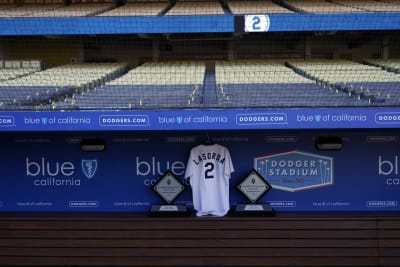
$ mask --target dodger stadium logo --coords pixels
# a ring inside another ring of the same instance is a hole
[[[309,153],[294,150],[286,152],[254,157],[254,167],[270,184],[273,188],[293,192],[321,187],[331,185],[333,184],[333,158]]]

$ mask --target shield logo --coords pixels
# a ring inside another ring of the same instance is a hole
[[[81,163],[82,169],[83,174],[89,179],[93,178],[97,171],[97,168],[98,164],[97,159],[93,159],[87,160],[88,159],[83,159]]]

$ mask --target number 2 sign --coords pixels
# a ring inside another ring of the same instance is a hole
[[[265,32],[269,30],[270,24],[270,20],[268,15],[245,15],[244,19],[245,21],[245,32]]]

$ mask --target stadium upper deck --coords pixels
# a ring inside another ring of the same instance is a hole
[[[14,19],[5,21],[0,19],[0,35],[11,35],[15,36],[28,35],[113,34],[142,34],[163,33],[167,34],[180,33],[236,32],[244,31],[244,20],[240,17],[246,14],[269,14],[267,31],[316,31],[339,30],[391,30],[400,28],[399,21],[399,3],[395,1],[327,0],[263,0],[243,1],[237,0],[215,1],[167,1],[163,0],[149,1],[119,1],[111,2],[110,0],[98,2],[68,1],[64,4],[61,0],[42,0],[34,4],[35,0],[30,1],[2,0],[3,4],[0,4],[0,17]]]
[[[391,108],[400,106],[400,77],[397,61],[400,57],[397,32],[400,28],[400,2],[392,0],[285,0],[165,1],[99,1],[95,2],[48,0],[33,0],[25,1],[1,0],[0,13],[0,109],[4,111],[117,110],[235,109],[354,108]],[[23,61],[39,58],[40,68],[31,68]],[[98,62],[125,62],[121,63],[102,63]]]
[[[400,3],[396,0],[297,0],[281,0],[277,1],[269,0],[257,0],[243,1],[239,0],[215,1],[177,1],[170,2],[166,0],[146,1],[131,1],[115,3],[111,1],[101,1],[96,3],[90,2],[73,2],[65,6],[62,1],[41,1],[37,3],[27,1],[22,5],[18,2],[3,0],[0,3],[0,17],[77,17],[100,16],[143,16],[180,15],[184,16],[195,15],[264,14],[307,13],[360,13],[383,12],[400,12]]]

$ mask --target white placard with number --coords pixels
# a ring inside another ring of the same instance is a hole
[[[266,32],[269,30],[270,26],[270,20],[268,15],[246,15],[244,16],[245,24],[244,31],[247,32]]]

